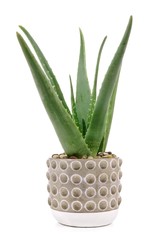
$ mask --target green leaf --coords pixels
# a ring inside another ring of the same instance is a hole
[[[64,107],[57,94],[50,82],[48,80],[46,76],[33,55],[28,46],[22,37],[18,32],[17,35],[20,44],[29,66],[36,84],[38,90],[42,101],[46,110],[55,129],[61,143],[65,151],[68,156],[74,155],[78,157],[82,157],[84,155],[90,155],[90,151],[87,146],[79,130],[75,124],[71,117],[67,111]]]
[[[70,82],[71,96],[71,102],[72,112],[72,116],[74,120],[75,123],[80,130],[79,122],[77,114],[76,106],[74,94],[72,82],[71,76],[69,76]]]
[[[82,134],[84,138],[85,136],[85,135],[87,131],[86,123],[85,122],[83,118],[82,121]]]
[[[105,43],[107,36],[105,36],[105,38],[103,40],[99,50],[98,55],[96,66],[96,68],[94,82],[92,93],[91,97],[90,106],[88,117],[87,127],[88,125],[89,127],[93,113],[94,108],[96,100],[97,87],[97,83],[99,68],[100,61],[101,57],[101,52],[102,54],[103,47]]]
[[[90,149],[92,153],[92,155],[96,155],[99,149],[100,144],[103,138],[106,126],[107,110],[109,106],[110,99],[115,88],[120,69],[125,51],[127,45],[131,30],[132,24],[132,17],[130,17],[129,22],[124,35],[120,44],[110,65],[104,79],[95,107],[92,119],[85,138],[86,142]]]
[[[83,126],[82,119],[84,119],[85,123],[87,123],[88,115],[90,100],[90,94],[91,96],[89,85],[86,68],[86,64],[85,49],[85,44],[83,34],[81,30],[80,31],[80,51],[77,76],[76,96],[76,105],[78,117],[81,129],[82,131]]]
[[[69,109],[66,103],[62,92],[57,81],[55,76],[52,71],[52,70],[47,61],[44,55],[35,41],[28,31],[22,26],[19,26],[20,28],[24,33],[30,42],[35,51],[40,62],[42,67],[44,70],[51,83],[55,88],[55,92],[56,91],[58,95],[60,100],[61,100],[63,105],[70,115],[70,113]]]
[[[99,152],[104,152],[103,148],[104,144],[104,137],[103,137],[100,144],[98,151]]]
[[[107,109],[106,125],[105,134],[104,136],[103,147],[101,151],[104,152],[106,148],[110,132],[113,116],[114,109],[116,97],[117,90],[118,86],[118,82],[120,73],[120,70],[117,78],[116,84],[113,91],[109,104],[108,111]]]

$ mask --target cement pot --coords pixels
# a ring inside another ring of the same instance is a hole
[[[121,193],[121,185],[120,180],[122,176],[121,168],[122,160],[114,155],[107,154],[102,157],[82,159],[68,159],[63,155],[59,157],[59,155],[54,155],[47,160],[48,171],[47,172],[48,184],[47,188],[49,193],[48,204],[50,205],[53,215],[59,223],[70,226],[79,227],[97,227],[111,224],[117,215],[119,206],[121,202],[120,191]]]

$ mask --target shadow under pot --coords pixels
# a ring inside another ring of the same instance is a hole
[[[118,208],[121,202],[120,192],[122,187],[120,181],[122,176],[121,167],[122,161],[119,157],[90,159],[63,159],[55,158],[53,154],[53,157],[47,160],[48,171],[47,172],[48,184],[47,188],[49,193],[48,204],[50,205],[53,215],[59,223],[70,226],[79,227],[94,227],[103,226],[111,224],[116,217],[118,212]]]

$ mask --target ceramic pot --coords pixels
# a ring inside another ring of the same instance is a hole
[[[47,188],[49,193],[48,203],[50,206],[53,214],[59,223],[70,226],[81,227],[94,227],[103,226],[111,224],[117,215],[119,206],[121,202],[120,191],[121,193],[121,187],[120,180],[122,176],[121,168],[122,160],[116,157],[91,159],[61,159],[52,157],[47,160],[48,171],[47,172],[48,184]]]

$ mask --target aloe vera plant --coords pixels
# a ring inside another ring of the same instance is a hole
[[[56,78],[44,55],[35,41],[29,33],[24,27],[20,26],[20,28],[26,36],[30,42],[39,60],[39,64],[24,38],[17,32],[17,37],[29,66],[42,101],[52,123],[55,129],[64,150],[67,156],[75,156],[78,158],[85,156],[91,156],[95,157],[99,151],[105,151],[110,131],[118,83],[122,62],[130,34],[132,25],[132,17],[131,15],[123,37],[118,48],[106,73],[100,90],[97,97],[97,82],[100,60],[103,47],[106,40],[106,36],[103,40],[99,50],[96,67],[93,88],[91,92],[87,75],[85,53],[85,43],[82,31],[80,29],[80,51],[78,67],[76,93],[76,97],[74,94],[71,77],[70,76],[71,99],[72,112],[68,107]]]

